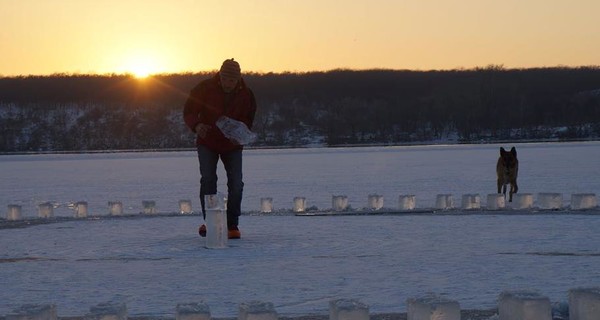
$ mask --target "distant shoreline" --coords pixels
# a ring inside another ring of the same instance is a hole
[[[318,144],[310,145],[288,146],[284,145],[278,146],[247,146],[244,150],[263,150],[286,149],[298,149],[321,148],[327,149],[332,148],[348,148],[371,147],[387,147],[410,146],[432,146],[455,145],[475,145],[525,143],[561,143],[584,142],[595,142],[600,141],[598,138],[592,138],[588,139],[536,139],[516,140],[472,141],[432,141],[418,142],[396,143],[352,144],[326,145],[322,145]],[[120,153],[134,153],[157,152],[182,152],[195,151],[195,148],[192,147],[188,148],[167,148],[145,149],[120,149],[98,150],[72,150],[40,151],[28,151],[0,152],[0,156],[9,155],[17,155],[70,154],[97,154]]]

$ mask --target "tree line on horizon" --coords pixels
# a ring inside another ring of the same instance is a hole
[[[253,129],[260,137],[253,145],[261,147],[276,146],[303,146],[318,143],[326,146],[360,144],[395,144],[439,141],[455,135],[459,142],[501,141],[565,139],[598,139],[600,135],[600,67],[506,69],[501,66],[491,66],[465,70],[418,71],[404,70],[334,70],[325,72],[245,74],[244,79],[257,97],[258,109]],[[190,148],[194,146],[194,136],[183,124],[181,112],[190,90],[200,81],[213,75],[208,72],[197,73],[165,74],[138,80],[130,75],[68,75],[0,77],[0,152],[116,150]]]

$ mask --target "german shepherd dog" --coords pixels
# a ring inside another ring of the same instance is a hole
[[[513,193],[517,193],[518,189],[517,182],[518,168],[518,164],[517,153],[515,147],[512,147],[508,153],[503,147],[500,147],[500,156],[498,160],[496,169],[497,175],[497,187],[498,193],[503,193],[506,199],[506,194],[507,184],[510,184],[509,198],[509,202],[512,202]]]

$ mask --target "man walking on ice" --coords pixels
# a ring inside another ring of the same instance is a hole
[[[223,116],[244,123],[248,128],[252,127],[257,107],[253,92],[247,87],[241,75],[240,65],[233,58],[224,61],[219,71],[212,77],[201,82],[193,88],[185,104],[183,114],[185,124],[197,135],[196,142],[200,171],[200,199],[202,207],[203,217],[206,218],[205,203],[204,195],[217,194],[217,163],[220,158],[226,171],[228,192],[227,205],[227,213],[228,235],[229,239],[241,239],[241,233],[238,227],[244,182],[242,180],[242,157],[243,145],[234,139],[227,138],[217,126],[217,120]],[[202,237],[206,237],[206,227],[203,223],[199,229],[199,233]]]

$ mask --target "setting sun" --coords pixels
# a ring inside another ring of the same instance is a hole
[[[128,67],[126,67],[128,73],[132,74],[137,78],[145,78],[151,74],[157,72],[156,66],[150,59],[142,57],[130,63]]]
[[[145,78],[151,74],[151,72],[149,68],[148,67],[144,65],[140,65],[133,68],[132,67],[131,73],[137,78]]]
[[[140,53],[132,54],[126,59],[122,61],[120,68],[120,72],[130,74],[138,78],[145,78],[153,74],[164,72],[164,64],[151,52],[144,52]]]

